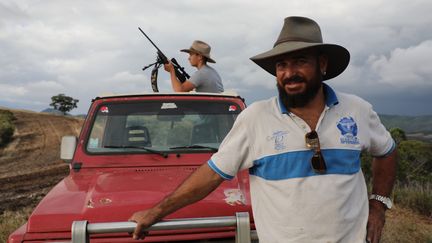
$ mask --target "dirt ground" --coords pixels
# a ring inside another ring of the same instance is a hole
[[[11,110],[16,118],[15,123],[16,128],[11,142],[5,147],[0,148],[0,215],[6,210],[14,211],[27,206],[35,206],[50,189],[59,181],[68,174],[69,168],[67,164],[60,160],[60,144],[62,136],[69,135],[73,135],[78,136],[84,119],[26,111],[16,110]]]

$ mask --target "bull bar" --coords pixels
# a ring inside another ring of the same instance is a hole
[[[167,230],[190,229],[202,228],[225,227],[229,227],[236,226],[235,243],[249,243],[253,240],[258,240],[258,238],[255,230],[250,230],[250,218],[248,212],[239,212],[234,216],[198,218],[178,219],[165,220],[157,223],[146,229],[149,231]],[[72,243],[89,243],[90,234],[119,233],[132,233],[136,226],[136,222],[121,222],[99,223],[89,223],[85,220],[81,221],[73,221],[71,231],[72,239]]]

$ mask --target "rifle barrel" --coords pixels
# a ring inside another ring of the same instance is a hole
[[[150,42],[157,50],[158,52],[163,53],[161,51],[154,43],[145,33],[139,26],[138,28],[141,32]]]
[[[150,42],[156,49],[157,51],[157,62],[153,64],[147,66],[142,69],[144,70],[153,65],[155,65],[156,70],[159,66],[158,63],[163,64],[168,64],[169,60],[168,59],[156,45],[145,33],[139,26],[138,28],[141,32]],[[175,72],[177,77],[180,81],[182,83],[187,79],[191,77],[185,72],[183,67],[180,66],[174,58],[171,61],[173,64]],[[157,78],[157,72],[156,74],[156,80]]]

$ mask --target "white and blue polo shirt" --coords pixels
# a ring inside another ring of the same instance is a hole
[[[319,137],[321,149],[328,171],[324,174],[316,174],[311,167],[310,161],[314,151],[306,147],[305,134],[311,130],[306,122],[288,111],[277,97],[255,103],[240,113],[232,129],[222,143],[219,149],[208,162],[209,166],[225,179],[232,179],[239,170],[249,169],[252,206],[258,235],[261,243],[290,242],[365,242],[368,213],[367,189],[360,165],[360,152],[367,149],[373,156],[385,156],[394,150],[395,144],[389,133],[382,124],[370,104],[357,96],[336,92],[324,83],[326,107],[319,119],[316,129]]]

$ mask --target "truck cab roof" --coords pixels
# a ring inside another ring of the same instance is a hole
[[[241,98],[239,94],[236,91],[232,90],[228,90],[221,93],[215,93],[197,92],[193,91],[187,92],[168,92],[150,93],[146,92],[140,93],[125,93],[121,94],[111,93],[103,93],[97,96],[95,99],[111,98],[116,97],[121,97],[142,96],[201,96],[232,97],[236,97]]]

